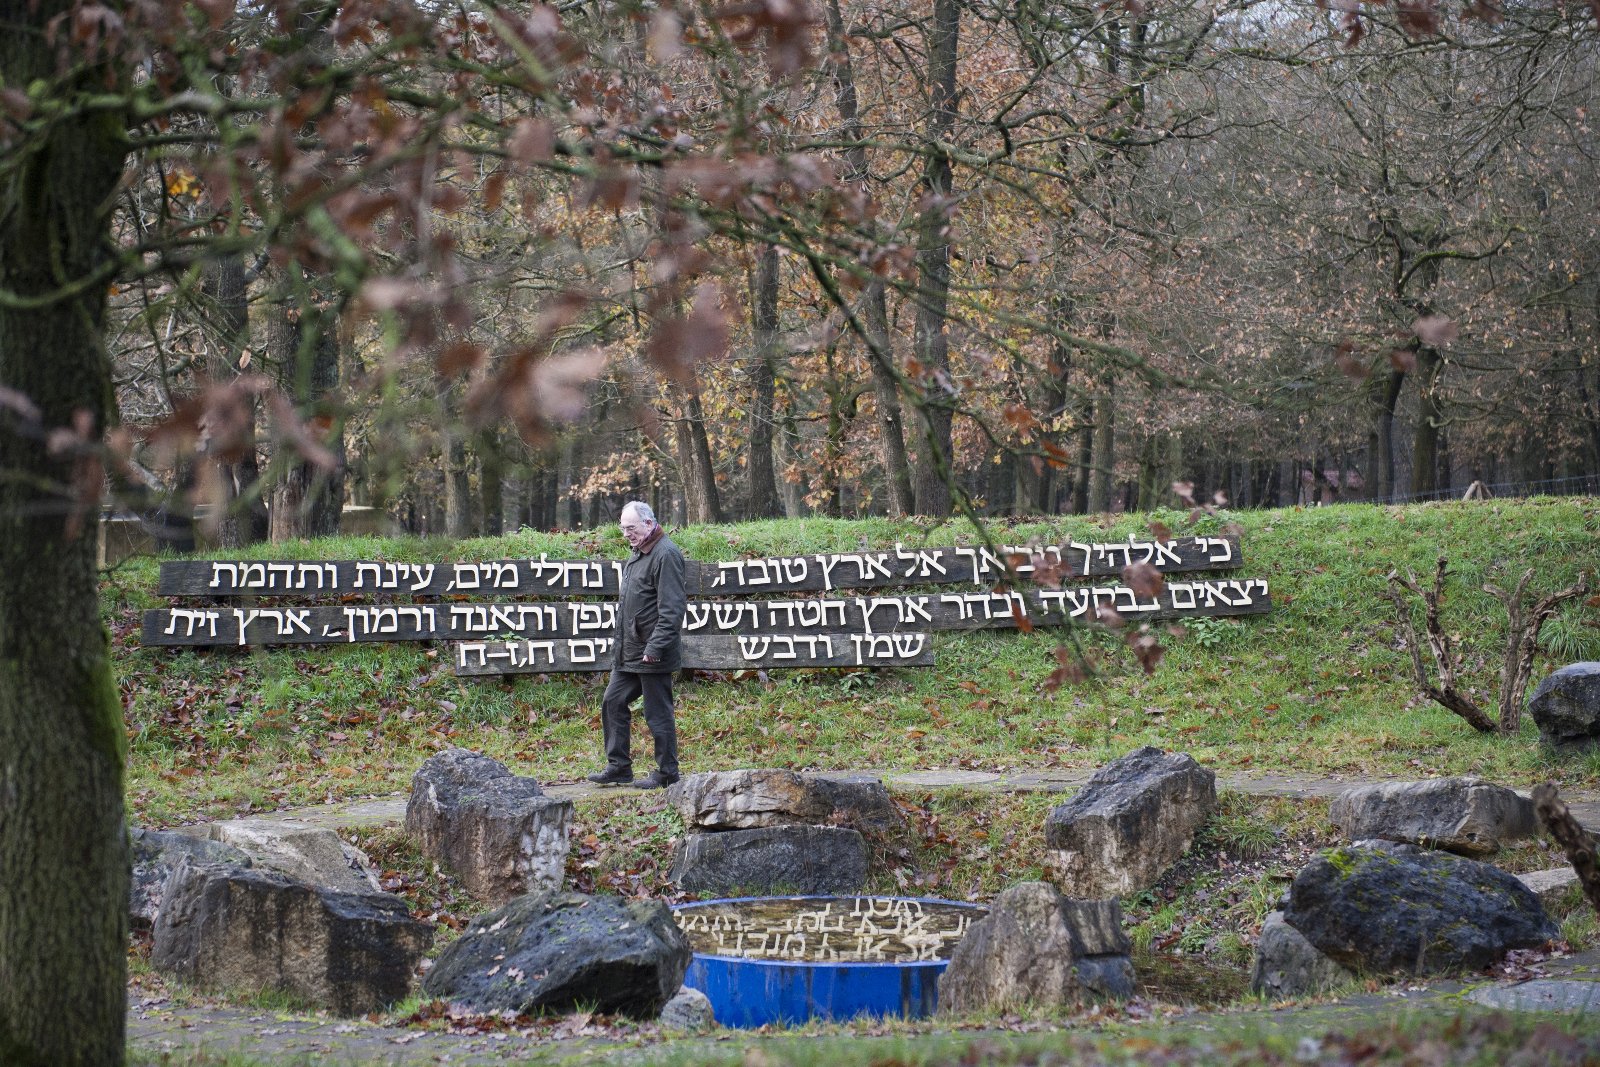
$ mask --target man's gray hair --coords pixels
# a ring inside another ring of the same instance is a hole
[[[623,504],[622,515],[630,510],[634,511],[638,519],[653,525],[656,521],[656,517],[650,505],[641,501],[631,501]]]

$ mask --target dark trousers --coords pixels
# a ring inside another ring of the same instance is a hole
[[[677,741],[673,706],[672,675],[668,673],[635,673],[613,670],[602,703],[602,719],[605,750],[609,768],[631,772],[631,703],[643,693],[645,719],[654,741],[656,763],[664,776],[675,778],[679,775]]]

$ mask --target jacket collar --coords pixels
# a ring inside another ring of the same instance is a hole
[[[634,551],[637,556],[642,556],[650,553],[655,546],[664,536],[664,527],[657,524],[652,532]]]

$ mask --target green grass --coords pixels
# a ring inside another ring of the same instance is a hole
[[[1538,566],[1537,591],[1567,585],[1582,568],[1600,569],[1600,519],[1592,499],[1402,506],[1348,506],[1207,516],[1195,530],[1216,530],[1225,519],[1243,527],[1243,574],[1271,580],[1276,610],[1268,619],[1201,621],[1167,642],[1166,658],[1147,677],[1116,636],[1078,631],[1101,665],[1095,678],[1051,692],[1046,685],[1063,631],[938,634],[935,669],[874,672],[773,672],[769,679],[695,681],[680,687],[679,725],[687,770],[742,766],[849,767],[1089,768],[1145,743],[1188,752],[1218,770],[1417,777],[1469,772],[1518,785],[1551,778],[1579,788],[1600,785],[1600,755],[1557,756],[1540,749],[1531,722],[1515,738],[1479,737],[1447,711],[1416,696],[1382,585],[1394,567],[1427,574],[1440,551],[1452,559],[1445,625],[1462,639],[1462,682],[1485,705],[1493,704],[1505,618],[1499,604],[1479,588],[1485,580],[1513,581],[1526,566]],[[137,611],[155,604],[156,563],[146,560],[118,567],[103,585],[130,737],[130,795],[139,820],[156,823],[402,790],[416,766],[441,744],[484,750],[537,778],[568,780],[599,763],[598,675],[466,682],[454,678],[440,650],[398,644],[192,651],[138,648]],[[973,538],[961,525],[808,519],[693,528],[673,533],[691,557],[705,560],[860,548],[860,544],[946,544]],[[607,530],[573,535],[523,533],[451,544],[440,540],[349,538],[250,548],[249,557],[426,559],[620,555],[621,537]],[[1123,517],[1108,525],[1070,519],[996,527],[999,541],[1115,539],[1147,531],[1144,517]],[[1574,603],[1549,625],[1545,648],[1571,654],[1593,647],[1600,611]],[[1539,675],[1570,658],[1546,653],[1536,663]],[[1182,516],[1160,515],[1182,533]]]

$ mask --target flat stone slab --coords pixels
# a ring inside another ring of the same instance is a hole
[[[1579,880],[1575,870],[1569,866],[1539,871],[1516,874],[1517,878],[1538,896],[1547,909],[1554,907],[1567,895],[1570,887],[1578,884]]]
[[[1584,1014],[1600,1012],[1600,982],[1585,980],[1540,978],[1508,986],[1485,986],[1466,993],[1466,999],[1492,1008],[1520,1011],[1541,1011],[1571,1014]]]
[[[887,785],[928,788],[951,787],[975,787],[999,783],[1002,776],[997,773],[951,769],[927,770],[903,772],[884,772],[881,776]]]

